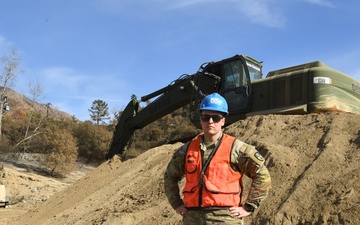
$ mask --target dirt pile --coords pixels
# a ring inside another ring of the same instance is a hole
[[[273,184],[269,197],[254,215],[246,219],[247,224],[282,224],[286,225],[295,224],[360,224],[359,195],[360,185],[359,181],[360,169],[360,115],[356,115],[344,113],[328,113],[326,114],[254,116],[229,126],[225,131],[248,143],[255,145],[266,158],[268,166],[272,176]],[[104,224],[178,224],[181,218],[170,208],[164,195],[163,184],[163,175],[167,164],[171,157],[173,151],[179,147],[182,143],[177,143],[173,145],[165,145],[150,150],[136,158],[122,162],[116,157],[104,163],[71,185],[64,187],[36,206],[15,205],[6,210],[5,221],[13,225],[27,225]]]

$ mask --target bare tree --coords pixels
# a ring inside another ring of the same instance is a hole
[[[39,81],[33,82],[30,80],[28,85],[30,96],[31,94],[32,106],[34,106],[35,102],[39,100],[42,96],[44,93],[44,89],[42,85]]]
[[[1,140],[2,132],[2,119],[5,112],[6,103],[7,99],[6,94],[6,88],[11,87],[14,85],[14,81],[15,81],[17,77],[16,73],[21,71],[19,67],[19,64],[20,58],[16,50],[17,49],[11,49],[10,54],[6,56],[1,57],[0,79],[0,86],[2,86],[2,90],[0,94],[0,138]]]
[[[39,118],[35,116],[35,104],[38,100],[39,97],[43,95],[44,91],[43,86],[37,81],[38,82],[33,82],[29,81],[29,85],[28,86],[31,97],[32,110],[30,110],[25,126],[26,127],[25,131],[24,136],[22,139],[17,142],[16,146],[18,146],[21,144],[42,133],[41,128],[42,127],[44,122],[44,118],[43,117],[39,117]],[[51,105],[51,103],[47,103],[46,106],[47,111],[46,118],[48,115],[49,108]],[[25,151],[27,147],[25,143],[23,150]]]

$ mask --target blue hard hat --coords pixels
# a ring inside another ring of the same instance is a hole
[[[199,109],[201,111],[207,110],[212,111],[216,111],[226,114],[224,115],[228,115],[228,106],[226,101],[222,96],[217,93],[214,93],[207,96],[203,99]]]

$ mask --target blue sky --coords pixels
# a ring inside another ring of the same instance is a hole
[[[123,109],[130,100],[130,96],[134,94],[140,97],[166,86],[185,73],[191,74],[196,72],[202,63],[219,60],[238,54],[248,55],[263,62],[263,75],[272,70],[318,60],[359,80],[360,80],[360,0],[337,1],[333,0],[170,0],[21,0],[0,0],[0,56],[8,55],[11,48],[15,48],[21,57],[20,66],[24,71],[17,76],[14,89],[23,94],[27,94],[28,81],[40,83],[44,89],[44,94],[40,100],[43,104],[50,102],[54,108],[67,112],[83,121],[90,119],[88,110],[95,99],[100,99],[108,103],[110,111]]]

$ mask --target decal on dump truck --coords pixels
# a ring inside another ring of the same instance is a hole
[[[332,84],[332,79],[328,77],[314,77],[313,79],[313,83],[315,84],[319,83],[320,84]]]

